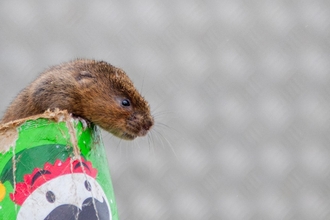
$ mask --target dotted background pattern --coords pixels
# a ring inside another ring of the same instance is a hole
[[[274,1],[240,0],[167,0],[114,1],[60,0],[53,1],[33,0],[1,0],[0,5],[0,109],[1,116],[17,93],[49,66],[77,58],[90,58],[106,61],[125,70],[149,102],[156,120],[156,125],[149,136],[132,142],[122,141],[105,132],[103,136],[115,191],[120,219],[176,219],[244,220],[275,219],[330,219],[330,0],[278,0]]]

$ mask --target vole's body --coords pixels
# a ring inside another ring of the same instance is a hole
[[[4,123],[17,119],[26,117],[42,113],[48,109],[53,109],[58,108],[62,110],[66,109],[72,114],[86,119],[98,125],[104,129],[123,139],[133,139],[138,136],[144,136],[152,126],[154,122],[153,118],[150,113],[150,109],[146,100],[138,93],[133,84],[124,71],[105,62],[101,61],[87,60],[80,59],[55,66],[42,73],[39,77],[20,93],[7,109],[1,122]]]

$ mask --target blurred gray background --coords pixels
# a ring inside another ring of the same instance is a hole
[[[76,58],[90,58],[104,60],[125,70],[149,102],[156,119],[156,124],[149,138],[141,138],[133,142],[121,141],[110,134],[103,133],[120,219],[215,219],[330,219],[330,5],[330,1],[313,0],[307,1],[281,0],[277,1],[209,0],[131,1],[127,0],[115,1],[58,0],[54,1],[34,0],[1,0],[0,5],[0,110],[1,116],[16,94],[48,67]]]

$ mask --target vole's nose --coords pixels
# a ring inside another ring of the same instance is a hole
[[[148,131],[149,129],[150,131],[151,126],[152,128],[153,122],[151,121],[149,121],[143,125],[143,128]]]
[[[153,126],[154,122],[154,121],[153,117],[150,117],[143,126],[144,129],[148,131],[149,131],[152,126]]]
[[[142,128],[139,133],[139,136],[145,136],[151,128],[152,127],[154,123],[153,118],[147,118],[149,119],[145,119],[145,121],[143,125],[142,124]]]

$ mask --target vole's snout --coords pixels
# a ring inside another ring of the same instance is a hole
[[[151,118],[147,118],[149,119],[144,119],[144,123],[142,125],[140,130],[138,134],[138,136],[144,136],[146,135],[153,125],[153,119]]]
[[[154,120],[152,116],[139,113],[136,113],[132,114],[128,121],[128,129],[134,133],[138,136],[145,136],[152,127],[154,123]]]
[[[153,125],[154,123],[154,122],[153,118],[151,118],[147,119],[147,120],[143,126],[143,130],[144,129],[147,131],[149,131]]]
[[[153,118],[149,117],[145,117],[143,120],[143,123],[142,123],[140,131],[138,132],[138,136],[145,136],[151,128],[153,126],[154,122],[153,123]]]

